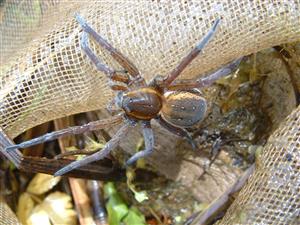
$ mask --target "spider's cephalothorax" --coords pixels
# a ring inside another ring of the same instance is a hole
[[[186,57],[165,77],[157,76],[147,84],[134,64],[130,61],[120,52],[111,45],[86,23],[86,22],[80,15],[76,15],[76,19],[83,30],[80,41],[81,47],[85,54],[92,62],[98,70],[105,74],[111,81],[115,81],[111,87],[113,91],[118,91],[115,101],[122,112],[110,118],[92,122],[81,126],[72,127],[50,133],[29,141],[7,147],[6,150],[27,147],[47,141],[53,140],[63,136],[106,128],[124,122],[124,124],[106,144],[102,150],[80,160],[73,162],[56,172],[55,175],[62,175],[72,170],[94,161],[102,159],[110,153],[110,151],[117,147],[120,141],[125,138],[128,132],[133,125],[140,121],[145,142],[145,149],[135,154],[127,161],[127,165],[133,163],[138,159],[151,154],[154,149],[154,138],[150,120],[154,119],[163,127],[173,133],[187,139],[195,147],[193,140],[185,128],[192,126],[202,120],[205,116],[207,106],[206,101],[200,94],[199,89],[203,87],[210,86],[213,82],[221,77],[231,73],[240,64],[240,59],[236,60],[206,77],[196,80],[187,79],[185,80],[175,80],[181,73],[202,50],[216,32],[220,19],[216,20],[211,28],[196,47],[192,49]],[[108,51],[111,55],[127,72],[122,74],[102,63],[89,46],[89,41],[88,34],[103,48]]]
[[[144,87],[146,88],[141,88],[136,90],[130,91],[117,97],[121,99],[116,100],[116,103],[117,101],[119,107],[122,108],[128,117],[131,118],[138,120],[150,120],[156,117],[159,113],[162,107],[163,103],[163,101],[161,93],[155,89],[150,87]]]

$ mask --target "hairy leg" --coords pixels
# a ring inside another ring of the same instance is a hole
[[[124,73],[122,74],[118,71],[116,71],[110,68],[106,65],[101,62],[100,60],[93,52],[90,48],[89,45],[88,34],[85,32],[83,32],[81,38],[81,46],[83,50],[90,60],[91,60],[98,70],[104,73],[108,76],[109,79],[116,81],[121,82],[127,85],[127,84],[131,82],[130,78]],[[124,86],[126,89],[128,88]]]
[[[178,127],[175,126],[169,123],[165,120],[163,119],[161,115],[158,115],[160,116],[156,119],[162,127],[163,127],[167,130],[176,135],[187,139],[190,144],[192,145],[193,149],[196,149],[196,144],[190,135],[185,129]]]
[[[243,58],[238,58],[240,59],[235,60],[221,68],[209,75],[203,78],[197,79],[199,80],[187,79],[177,80],[175,81],[170,85],[168,89],[171,90],[177,90],[199,88],[207,87],[213,84],[216,80],[220,79],[220,78],[228,75],[237,69],[242,59]]]
[[[20,167],[23,157],[22,153],[17,149],[16,149],[12,151],[6,151],[6,148],[14,144],[12,140],[8,137],[2,128],[0,126],[0,152],[8,159],[18,168]]]
[[[135,78],[135,79],[140,85],[145,86],[146,84],[145,80],[141,76],[139,71],[133,63],[128,59],[119,51],[116,49],[103,38],[93,29],[89,26],[85,20],[78,14],[76,14],[75,17],[77,21],[81,26],[84,31],[85,32],[92,36],[98,44],[107,50],[111,55],[123,68],[127,70],[130,75]]]
[[[212,27],[209,31],[202,39],[198,45],[178,64],[164,80],[163,85],[166,89],[181,73],[198,55],[207,44],[212,38],[215,33],[220,21],[220,19],[217,19],[214,23]]]
[[[102,159],[107,156],[110,152],[118,146],[120,142],[127,134],[129,130],[130,126],[127,122],[126,124],[122,126],[112,138],[112,139],[105,144],[104,148],[97,152],[80,160],[76,161],[73,162],[59,170],[53,175],[57,176],[60,176],[65,174],[75,169],[95,161]]]
[[[13,145],[6,147],[6,151],[11,150],[19,148],[24,148],[28,147],[42,143],[60,138],[61,137],[78,134],[84,133],[84,132],[96,130],[105,128],[110,127],[115,124],[122,122],[123,118],[123,117],[124,116],[121,114],[114,116],[107,119],[100,120],[91,122],[87,124],[80,126],[75,126],[45,134],[45,135],[38,137],[28,141],[23,142],[19,144]]]
[[[145,150],[140,151],[136,153],[128,160],[127,159],[126,166],[127,166],[132,164],[139,159],[145,157],[149,155],[153,152],[154,148],[154,140],[153,131],[151,127],[150,121],[144,121],[142,125],[143,131],[143,135],[145,142]]]

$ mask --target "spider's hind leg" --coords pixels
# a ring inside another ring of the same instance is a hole
[[[183,128],[174,126],[168,122],[160,115],[156,118],[156,119],[159,124],[164,128],[172,133],[176,135],[187,139],[187,140],[191,145],[194,150],[198,149],[197,148],[197,145],[189,133]]]
[[[210,30],[208,32],[202,39],[199,44],[198,44],[191,50],[187,56],[183,58],[181,62],[167,75],[164,80],[164,87],[168,87],[181,73],[202,51],[203,49],[209,42],[213,37],[216,32],[221,19],[217,19],[214,23]]]
[[[138,160],[139,159],[145,157],[149,155],[153,152],[154,148],[154,138],[153,131],[151,127],[150,121],[144,121],[142,127],[143,125],[143,135],[145,143],[145,150],[140,151],[136,153],[126,162],[126,166],[128,166],[132,164]]]

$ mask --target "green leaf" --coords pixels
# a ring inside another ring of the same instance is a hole
[[[115,188],[113,183],[111,182],[107,182],[104,186],[104,190],[105,198],[110,198],[110,196],[117,193],[116,189]]]
[[[108,215],[109,224],[112,225],[117,225],[121,224],[122,219],[128,214],[128,207],[124,204],[119,201],[120,200],[112,196],[106,205],[106,207]]]
[[[144,201],[149,199],[147,195],[147,192],[146,191],[142,191],[140,192],[134,191],[134,196],[136,200],[140,203]]]
[[[110,182],[104,185],[104,193],[105,195],[108,200],[106,207],[108,215],[108,220],[110,225],[118,225],[124,223],[130,225],[142,225],[146,224],[145,221],[145,217],[139,212],[137,208],[132,207],[129,209],[128,207],[119,195],[113,183],[111,182]],[[142,192],[135,192],[136,198],[138,198],[142,201],[143,199],[147,198],[146,194]]]
[[[137,191],[133,182],[133,181],[135,177],[135,170],[128,168],[126,171],[127,181],[127,185],[129,188],[134,194],[136,200],[140,203],[146,200],[148,200],[147,192],[145,191]]]
[[[129,211],[127,216],[124,218],[123,222],[127,225],[146,225],[146,223],[144,215],[139,212],[137,208],[133,207],[131,207]]]
[[[108,211],[108,216],[109,224],[112,225],[117,225],[121,224],[122,219],[128,214],[128,208],[127,206],[118,194],[112,182],[108,182],[110,183],[105,184],[104,188],[104,192],[105,196],[109,199],[106,205],[107,213]]]

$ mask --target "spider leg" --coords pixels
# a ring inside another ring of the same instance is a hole
[[[216,80],[220,79],[220,78],[228,75],[237,69],[243,57],[238,59],[237,59],[228,64],[214,72],[207,76],[203,78],[197,79],[199,80],[187,79],[177,80],[172,83],[168,88],[168,90],[172,90],[200,88],[207,87],[213,84]]]
[[[153,152],[154,148],[154,138],[153,131],[151,127],[150,121],[144,121],[142,125],[143,127],[143,135],[145,142],[145,150],[140,151],[136,153],[126,162],[126,166],[128,166],[132,164],[139,159],[145,157],[149,155]]]
[[[103,149],[95,153],[80,160],[76,161],[73,162],[59,170],[53,175],[56,176],[60,176],[65,174],[75,169],[83,166],[92,162],[97,161],[104,158],[105,157],[114,149],[118,146],[120,142],[127,134],[129,130],[131,124],[125,123],[117,132],[112,138],[111,140],[107,142]]]
[[[76,13],[75,18],[85,32],[91,35],[99,45],[106,49],[111,55],[123,68],[127,70],[132,77],[134,77],[137,82],[144,86],[146,84],[145,80],[141,76],[139,71],[133,63],[120,52],[116,49],[103,38],[92,28],[88,25],[86,21],[78,14],[77,15]]]
[[[90,48],[89,45],[88,34],[85,32],[83,32],[81,36],[81,46],[83,50],[90,60],[91,60],[98,70],[104,73],[108,76],[109,79],[127,84],[131,82],[130,78],[128,76],[122,75],[117,71],[114,70],[110,68],[106,65],[102,63],[99,59],[93,52]],[[127,89],[127,87],[123,85],[124,89]],[[112,87],[114,86],[112,85],[111,85]],[[121,85],[120,85],[118,86],[123,86]]]
[[[198,45],[184,58],[182,60],[175,69],[173,69],[169,75],[165,78],[163,82],[163,86],[167,88],[181,73],[198,55],[207,44],[212,38],[215,33],[220,21],[220,19],[217,19],[214,23],[212,27],[208,32],[202,39]]]
[[[115,78],[113,78],[117,81],[122,82],[126,84],[128,84],[133,81],[132,80],[129,76],[128,73],[128,71],[124,70],[115,70],[115,76],[114,74]]]
[[[20,148],[24,148],[28,147],[42,143],[60,138],[61,137],[83,133],[87,131],[91,131],[100,129],[112,126],[112,125],[120,123],[123,119],[121,114],[120,114],[110,118],[91,122],[87,124],[80,126],[75,126],[60,130],[52,132],[30,140],[28,141],[23,142],[19,144],[13,145],[6,147],[6,150],[12,150]]]
[[[196,143],[194,141],[190,135],[185,129],[178,127],[175,126],[169,123],[164,119],[163,119],[161,115],[159,115],[156,119],[162,127],[163,127],[167,130],[176,135],[181,137],[186,138],[191,145],[193,149],[196,149],[197,147]]]
[[[129,90],[126,86],[117,84],[111,84],[109,85],[112,90],[115,91],[124,91],[124,92]]]

